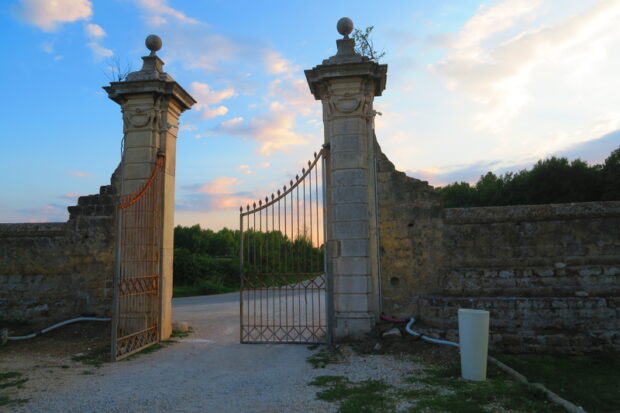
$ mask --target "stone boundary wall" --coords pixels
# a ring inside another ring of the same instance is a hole
[[[29,329],[46,327],[56,322],[78,317],[85,313],[109,317],[111,313],[114,260],[113,246],[114,242],[114,216],[117,197],[115,186],[101,186],[99,194],[80,197],[76,206],[69,207],[70,219],[65,223],[32,223],[0,224],[0,323],[12,326],[23,324]]]
[[[512,352],[549,352],[578,353],[609,348],[620,348],[620,201],[570,204],[442,209],[437,195],[431,186],[397,171],[383,154],[378,165],[378,181],[383,311],[388,314],[417,317],[430,334],[458,341],[457,308],[474,308],[490,310],[491,316],[491,348]]]

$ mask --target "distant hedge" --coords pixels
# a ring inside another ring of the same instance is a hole
[[[511,172],[498,176],[491,172],[482,176],[473,187],[468,182],[453,183],[438,189],[444,207],[464,207],[541,204],[597,201],[620,200],[620,147],[610,154],[603,164],[589,165],[578,158],[570,162],[567,158],[553,157],[539,161],[529,170],[522,170],[516,173]]]

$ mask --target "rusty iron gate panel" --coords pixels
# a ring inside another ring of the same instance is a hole
[[[328,150],[324,148],[308,163],[308,168],[303,168],[301,176],[298,175],[280,190],[263,200],[240,208],[240,257],[241,263],[240,316],[240,342],[245,343],[320,343],[329,341],[328,314],[328,280],[324,269],[323,178],[324,159]]]
[[[116,271],[114,279],[114,291],[112,335],[112,360],[119,360],[158,342],[160,335],[159,329],[161,308],[160,291],[162,233],[163,185],[163,171],[164,157],[160,155],[148,179],[139,190],[122,198],[117,211],[117,230]]]

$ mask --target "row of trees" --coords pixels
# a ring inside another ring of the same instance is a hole
[[[570,162],[567,158],[554,157],[539,161],[529,170],[522,170],[516,173],[511,172],[498,176],[491,172],[481,176],[477,183],[472,186],[465,182],[455,183],[437,189],[445,207],[463,207],[540,204],[616,200],[620,200],[620,147],[610,154],[603,164],[590,165],[579,159]]]
[[[191,287],[196,294],[208,294],[232,291],[239,288],[240,250],[240,231],[225,228],[217,232],[195,225],[191,227],[176,226],[175,231],[174,272],[174,287]],[[305,274],[311,275],[323,271],[323,251],[312,244],[309,238],[301,235],[292,240],[279,231],[261,232],[249,230],[244,233],[244,272],[249,275],[268,274],[279,274],[278,279],[283,283],[303,279]]]

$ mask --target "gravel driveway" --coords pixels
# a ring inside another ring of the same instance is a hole
[[[302,345],[264,345],[239,344],[239,305],[237,293],[222,295],[173,299],[174,321],[188,321],[195,331],[189,336],[158,351],[121,362],[106,364],[96,371],[96,375],[79,377],[52,391],[32,393],[30,403],[14,410],[20,412],[203,412],[335,412],[335,405],[315,399],[316,388],[307,384],[317,375],[345,375],[354,379],[381,378],[388,381],[397,380],[407,371],[414,370],[419,367],[390,357],[372,356],[363,357],[351,354],[346,362],[315,370],[305,359],[315,352]]]

